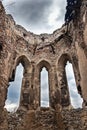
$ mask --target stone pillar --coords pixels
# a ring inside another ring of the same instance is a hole
[[[7,112],[4,107],[5,105],[5,103],[7,95],[7,88],[8,84],[7,80],[0,76],[0,130],[8,129],[6,128],[8,127],[7,120]]]
[[[80,86],[80,78],[81,80],[80,74],[78,62],[77,54],[74,54],[72,57],[72,63],[71,61],[72,65],[74,74],[77,87],[79,84]]]
[[[62,65],[58,67],[58,71],[59,69],[58,74],[58,80],[59,88],[61,92],[61,105],[64,107],[66,107],[70,105],[70,101],[69,92],[67,81],[65,70],[65,66],[62,66]]]
[[[87,104],[87,75],[86,77],[87,73],[87,59],[83,49],[79,46],[77,42],[76,41],[76,45],[75,43],[77,50],[78,60],[80,73],[81,77],[81,82],[80,80],[82,92],[83,99]]]
[[[23,107],[28,110],[29,109],[34,109],[34,92],[33,87],[31,81],[32,73],[25,73],[22,81],[22,86],[21,93],[20,106]]]
[[[51,76],[49,77],[50,79],[50,85],[51,83],[50,90],[50,106],[55,109],[56,109],[57,105],[61,104],[60,103],[60,91],[58,85],[57,72],[55,67],[56,66],[52,67],[52,69],[50,73]]]
[[[79,66],[78,62],[79,62],[77,55],[78,54],[74,54],[72,57],[72,63],[74,75],[75,79],[76,85],[78,92],[82,98],[82,93],[81,84],[80,80],[81,81],[80,71],[79,70]]]
[[[36,110],[40,105],[40,74],[39,70],[35,67],[34,79],[34,83],[35,95],[35,102]]]
[[[48,73],[49,86],[49,104],[52,108],[53,106],[53,95],[55,88],[55,83],[54,72],[54,68],[51,68]]]

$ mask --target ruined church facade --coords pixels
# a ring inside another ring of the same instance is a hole
[[[7,15],[1,2],[0,3],[0,130],[41,130],[39,129],[46,130],[87,130],[87,75],[87,18],[87,0],[82,0],[80,8],[76,8],[76,18],[71,21],[67,24],[64,25],[59,29],[53,32],[53,34],[45,34],[37,35],[27,31],[22,27],[20,25],[16,25],[11,15]],[[5,106],[5,102],[7,98],[7,93],[10,82],[15,80],[15,76],[16,68],[20,62],[23,65],[24,69],[21,89],[20,104],[17,112],[13,114],[9,114],[4,107]],[[83,99],[82,109],[74,109],[71,107],[69,90],[66,76],[65,67],[68,60],[72,64],[74,72],[77,89],[79,93]],[[47,68],[48,73],[49,85],[49,108],[41,108],[40,100],[40,91],[41,87],[40,82],[40,73],[43,67]]]

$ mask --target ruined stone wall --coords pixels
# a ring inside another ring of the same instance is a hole
[[[74,110],[71,106],[69,93],[66,75],[65,71],[65,67],[68,60],[71,64],[72,62],[75,77],[78,91],[82,96],[84,101],[83,106],[86,107],[87,103],[87,93],[86,88],[87,90],[86,84],[87,78],[86,73],[87,75],[87,66],[86,68],[87,60],[86,45],[87,19],[87,15],[86,8],[87,1],[83,0],[82,3],[78,17],[73,21],[68,24],[68,31],[67,29],[67,25],[63,25],[61,29],[56,30],[53,34],[45,34],[37,35],[27,31],[22,27],[20,25],[16,25],[12,17],[12,16],[6,14],[1,2],[0,3],[0,116],[0,130],[35,130],[40,130],[38,129],[47,130],[86,130],[87,128],[86,120],[87,118],[87,112],[86,108],[82,109]],[[19,63],[23,64],[24,70],[21,89],[20,105],[17,112],[13,114],[9,114],[4,108],[5,102],[7,95],[7,91],[9,86],[9,82],[15,80],[15,76],[16,68]],[[40,108],[40,72],[43,67],[47,68],[49,79],[49,86],[50,94],[49,92],[50,100],[50,108]],[[79,92],[79,86],[81,90]]]
[[[86,27],[87,21],[87,0],[82,0],[81,3],[82,1],[81,6],[79,12],[75,19],[74,18],[73,22],[69,23],[69,31],[72,35],[73,39],[73,43],[75,46],[77,54],[78,60],[79,69],[80,73],[80,78],[79,83],[81,87],[82,91],[83,98],[86,105],[87,100],[87,96],[86,91],[87,87],[86,86],[87,77],[85,76],[87,72],[87,66],[86,68],[87,64],[87,48],[86,41],[87,43],[86,38],[87,38],[86,33],[87,27],[86,29],[87,25]]]

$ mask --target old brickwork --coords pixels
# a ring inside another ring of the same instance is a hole
[[[87,130],[87,75],[87,18],[87,0],[82,0],[80,11],[77,7],[77,14],[75,19],[68,24],[68,31],[67,29],[67,25],[63,25],[61,29],[56,30],[53,34],[46,34],[36,35],[30,32],[27,32],[24,28],[19,25],[16,25],[12,17],[12,16],[6,14],[2,4],[0,1],[0,130],[58,130]],[[18,110],[15,114],[10,114],[4,109],[5,101],[7,97],[7,92],[9,85],[9,81],[14,81],[16,68],[19,63],[23,64],[24,70],[22,84],[20,105]],[[83,109],[74,109],[71,107],[68,87],[66,78],[65,67],[68,60],[71,64],[72,63],[76,81],[78,91],[83,99]],[[40,71],[45,66],[48,71],[49,79],[50,101],[50,108],[40,108]]]

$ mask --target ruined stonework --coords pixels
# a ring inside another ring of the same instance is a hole
[[[76,8],[76,18],[72,20],[68,25],[64,25],[59,29],[53,32],[53,34],[46,34],[36,35],[30,32],[27,32],[24,28],[19,25],[16,25],[14,20],[13,20],[12,16],[6,14],[2,4],[0,1],[0,130],[87,130],[87,0],[81,0],[81,4],[80,9]],[[15,72],[16,68],[19,63],[23,64],[24,70],[22,83],[21,92],[20,105],[17,111],[12,114],[7,112],[4,107],[7,96],[7,92],[9,85],[9,81],[14,81],[15,77]],[[68,60],[71,64],[72,62],[76,83],[78,91],[83,99],[83,109],[75,109],[71,106],[69,93],[68,86],[66,78],[65,67]],[[49,84],[50,108],[44,108],[40,107],[40,71],[45,66],[48,71],[49,80]]]

